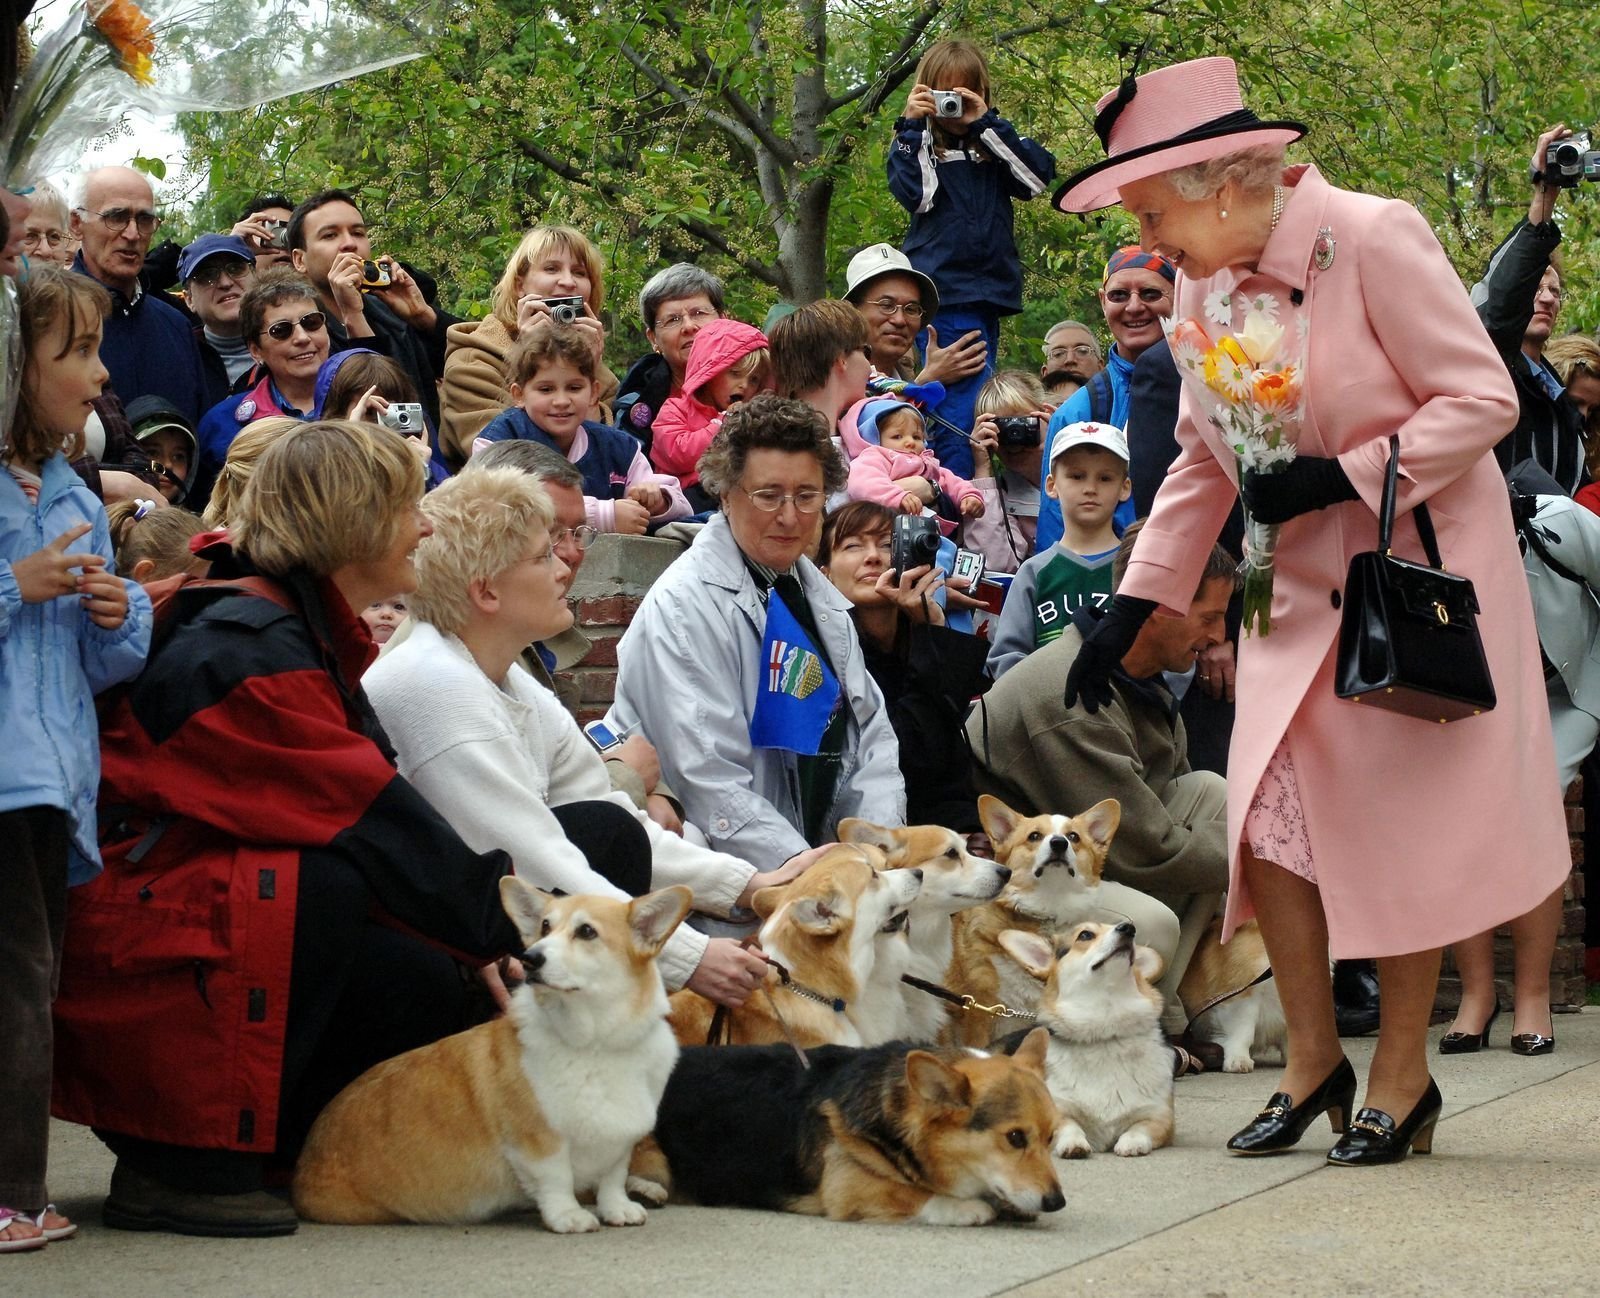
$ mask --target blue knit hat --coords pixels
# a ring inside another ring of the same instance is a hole
[[[891,399],[883,399],[868,402],[859,413],[857,427],[863,441],[873,445],[881,445],[881,435],[878,425],[880,419],[890,411],[901,410],[909,410],[925,425],[922,413],[916,406],[907,401]]]

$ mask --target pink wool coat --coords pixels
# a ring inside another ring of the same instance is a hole
[[[1333,189],[1314,168],[1293,168],[1285,179],[1295,188],[1254,272],[1241,267],[1199,282],[1178,280],[1177,315],[1202,319],[1205,297],[1220,289],[1272,293],[1284,304],[1300,289],[1309,315],[1307,413],[1298,442],[1302,454],[1336,456],[1362,498],[1295,518],[1283,526],[1278,549],[1270,636],[1245,638],[1238,653],[1237,714],[1229,762],[1230,889],[1223,939],[1254,912],[1238,867],[1245,814],[1276,747],[1286,738],[1293,760],[1334,957],[1398,955],[1449,944],[1526,912],[1563,883],[1570,861],[1538,646],[1505,487],[1490,451],[1517,418],[1512,382],[1431,230],[1410,204]],[[1391,433],[1399,435],[1401,473],[1395,551],[1425,562],[1409,509],[1428,501],[1446,568],[1473,579],[1481,606],[1480,627],[1497,692],[1498,707],[1484,715],[1441,726],[1336,698],[1333,677],[1343,589],[1351,556],[1377,547],[1377,515]],[[1153,504],[1119,591],[1186,610],[1237,489],[1234,456],[1186,390],[1177,431],[1181,450]],[[1332,241],[1333,260],[1319,269],[1314,256],[1322,230]]]

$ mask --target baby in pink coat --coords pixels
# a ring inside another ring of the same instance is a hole
[[[848,494],[851,499],[873,501],[908,514],[932,513],[941,515],[941,529],[947,534],[954,530],[956,519],[981,516],[985,508],[982,493],[974,485],[941,465],[934,452],[926,446],[926,430],[921,412],[911,404],[896,400],[868,401],[860,410],[857,427],[864,446],[849,467]]]

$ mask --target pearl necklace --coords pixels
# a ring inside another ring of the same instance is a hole
[[[1287,189],[1282,186],[1274,186],[1274,192],[1269,231],[1275,231],[1278,226],[1286,204]]]

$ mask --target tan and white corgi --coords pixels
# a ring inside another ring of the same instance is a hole
[[[946,985],[954,952],[952,915],[997,898],[1012,874],[1007,866],[969,854],[964,836],[940,826],[883,827],[855,818],[839,822],[841,841],[874,845],[884,853],[888,868],[916,868],[922,871],[922,885],[909,911],[909,960],[902,972],[939,985]],[[897,1037],[928,1043],[939,1039],[953,1008],[949,1003],[909,985],[899,985],[904,1009],[898,1032],[878,1039],[887,1040]],[[888,965],[880,958],[879,974]]]
[[[786,983],[774,969],[759,992],[725,1015],[729,1044],[761,1044],[792,1039],[804,1047],[826,1044],[862,1045],[862,1025],[873,1031],[877,1018],[870,999],[864,1010],[862,999],[872,984],[873,969],[892,921],[907,910],[922,882],[915,870],[883,871],[884,855],[870,846],[839,844],[788,884],[757,891],[751,904],[763,921],[759,934],[760,950],[790,972]],[[670,1024],[680,1044],[705,1044],[716,1006],[696,993],[684,989],[670,997]],[[877,1003],[885,1000],[882,988],[877,988]]]
[[[1055,814],[1023,817],[992,795],[979,797],[979,816],[995,848],[997,862],[1011,870],[1007,885],[993,901],[955,915],[951,987],[985,1005],[1000,1003],[1015,1009],[1032,1009],[1039,997],[1039,982],[1020,967],[999,941],[1000,933],[1012,928],[1048,935],[1095,914],[1099,887],[1110,846],[1120,821],[1120,802],[1107,798],[1074,817]],[[978,1013],[965,1013],[954,1026],[956,1041],[980,1047],[992,1039],[994,1020]]]
[[[1111,925],[1090,922],[1077,925],[1059,951],[1045,935],[1017,930],[1005,931],[999,940],[1022,967],[1044,984],[1037,1011],[1039,1024],[1049,1032],[1046,1080],[1057,1107],[1058,1126],[1052,1151],[1059,1157],[1076,1158],[1108,1150],[1122,1156],[1144,1155],[1171,1143],[1174,1127],[1173,1055],[1159,1026],[1164,998],[1150,985],[1161,973],[1161,959],[1153,949],[1136,946],[1134,926],[1127,922]]]
[[[1253,918],[1240,926],[1226,945],[1221,943],[1222,918],[1212,919],[1201,939],[1179,985],[1179,996],[1191,1020],[1189,1032],[1196,1040],[1218,1042],[1223,1051],[1223,1071],[1242,1073],[1253,1071],[1256,1056],[1271,1049],[1283,1060],[1286,1043],[1286,1023],[1275,980],[1255,981],[1270,965],[1259,927]]]
[[[293,1184],[293,1204],[302,1218],[344,1224],[481,1221],[532,1202],[550,1231],[568,1233],[644,1223],[645,1211],[627,1195],[628,1162],[634,1146],[649,1130],[679,1050],[665,1021],[668,1004],[655,957],[693,904],[689,888],[673,886],[627,902],[595,895],[554,898],[509,875],[500,882],[502,903],[524,939],[526,981],[514,991],[504,1017],[378,1064],[346,1087],[317,1118],[301,1154]],[[594,1193],[595,1212],[579,1205],[578,1194]]]

